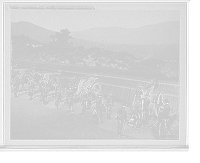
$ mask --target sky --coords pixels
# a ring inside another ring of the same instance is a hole
[[[100,5],[100,7],[96,5],[94,10],[54,10],[28,9],[12,9],[11,14],[11,21],[14,22],[23,21],[27,21],[53,31],[59,31],[62,29],[68,28],[71,31],[80,31],[92,28],[99,27],[116,27],[131,28],[135,28],[147,25],[170,21],[179,21],[180,18],[179,11],[175,9],[163,8],[158,6],[153,6],[143,5],[143,8],[139,9],[139,7],[127,5],[123,6],[122,5],[106,6]]]

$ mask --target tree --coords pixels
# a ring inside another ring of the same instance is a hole
[[[59,32],[56,32],[55,35],[50,35],[50,39],[53,41],[49,42],[54,45],[65,46],[72,46],[73,44],[73,43],[68,41],[73,38],[72,37],[71,35],[70,37],[70,31],[66,28],[67,29],[63,29]]]

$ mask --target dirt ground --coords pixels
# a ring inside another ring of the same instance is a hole
[[[54,109],[55,99],[52,95],[48,96],[46,105],[35,96],[39,94],[37,91],[34,95],[33,100],[29,100],[29,96],[25,94],[25,91],[23,91],[18,93],[18,97],[15,98],[12,91],[11,98],[11,139],[154,139],[158,139],[157,131],[157,127],[155,126],[152,128],[142,126],[141,130],[132,130],[132,126],[125,125],[124,133],[125,137],[119,138],[117,132],[117,120],[115,120],[118,107],[121,107],[121,103],[115,101],[111,114],[112,119],[110,120],[107,119],[106,112],[102,112],[102,116],[101,118],[102,122],[97,125],[94,123],[96,118],[92,116],[95,105],[94,103],[89,111],[87,110],[86,114],[81,114],[81,105],[79,101],[73,105],[73,112],[67,112],[67,106],[62,102],[58,111]],[[19,89],[23,90],[28,86],[24,85],[24,88]],[[150,120],[149,125],[155,122]],[[66,95],[62,94],[62,98],[64,99]],[[130,109],[128,106],[126,109]]]

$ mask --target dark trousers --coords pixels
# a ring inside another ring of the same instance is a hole
[[[118,126],[118,136],[122,136],[123,131],[124,129],[125,121],[123,117],[119,117],[117,118]]]

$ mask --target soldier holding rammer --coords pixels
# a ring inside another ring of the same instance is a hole
[[[123,133],[125,122],[127,125],[126,110],[125,109],[126,105],[123,101],[122,106],[122,107],[118,109],[117,113],[117,117],[118,129],[118,135],[120,138],[124,137]]]
[[[17,94],[19,89],[20,81],[18,77],[20,76],[16,76],[13,83],[14,95],[16,98],[17,96]]]
[[[82,110],[82,114],[86,113],[86,107],[87,95],[84,88],[82,88],[81,91],[82,92],[81,95],[81,102]]]
[[[31,80],[29,80],[28,83],[28,93],[30,97],[29,101],[30,99],[31,101],[33,96],[34,82]]]
[[[55,106],[55,110],[60,110],[59,107],[60,107],[61,95],[61,87],[58,87],[56,91],[55,97],[56,99]]]
[[[97,96],[96,105],[96,114],[97,112],[95,124],[98,125],[99,122],[101,122],[101,118],[102,104],[102,99],[103,95],[99,92]]]
[[[92,94],[91,87],[89,86],[88,85],[87,98],[87,102],[89,111],[91,106]]]
[[[66,102],[68,110],[68,113],[70,109],[72,113],[73,109],[72,111],[73,104],[73,101],[74,93],[72,89],[74,88],[70,87],[69,88],[66,92]]]
[[[150,103],[150,96],[148,92],[145,94],[145,98],[142,113],[143,111],[144,119],[144,126],[148,126],[148,124],[149,118],[148,120],[149,116],[149,112],[150,108],[149,109]]]
[[[110,117],[112,106],[113,108],[113,100],[111,96],[113,93],[110,91],[107,92],[108,96],[106,99],[107,103],[107,119],[109,119],[110,121],[111,117]]]
[[[48,83],[44,82],[44,86],[42,88],[43,98],[43,102],[45,106],[47,103],[47,84]]]

